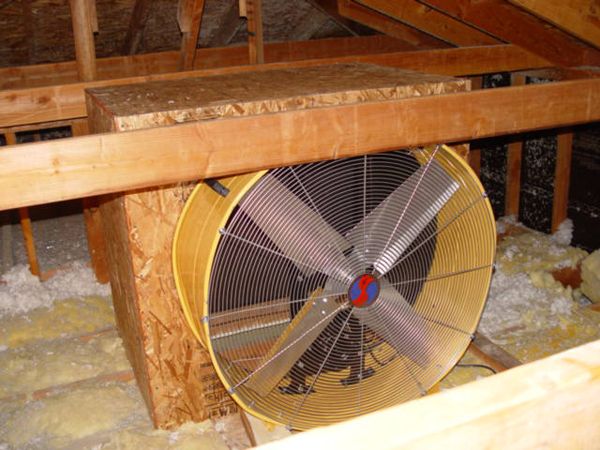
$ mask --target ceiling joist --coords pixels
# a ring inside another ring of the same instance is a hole
[[[358,0],[358,2],[368,7],[380,12],[406,24],[421,30],[447,42],[454,45],[461,46],[470,46],[498,44],[499,40],[473,27],[426,6],[415,0]]]
[[[320,160],[355,156],[377,151],[446,142],[454,142],[553,127],[573,125],[600,120],[600,79],[590,79],[439,95],[300,110],[247,117],[202,121],[172,126],[118,133],[102,134],[7,147],[0,154],[0,210],[191,180],[229,175]]]
[[[498,0],[418,0],[422,4],[436,9],[476,27],[483,29],[501,39],[519,46],[544,58],[559,66],[600,65],[600,52],[581,44],[560,30],[510,4],[506,1]],[[376,0],[386,2],[386,0]]]
[[[547,61],[511,45],[440,49],[435,50],[356,55],[257,65],[249,65],[189,72],[181,72],[80,83],[76,83],[28,89],[16,89],[0,91],[0,127],[6,127],[79,118],[87,115],[85,104],[84,90],[88,88],[139,83],[156,80],[177,79],[261,70],[271,70],[283,68],[312,66],[348,62],[359,62],[377,64],[435,74],[457,76],[550,67]]]

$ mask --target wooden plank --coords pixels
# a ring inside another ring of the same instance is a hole
[[[591,44],[600,49],[600,9],[598,3],[590,0],[508,0],[513,4],[518,6],[561,29]]]
[[[418,0],[424,4],[430,6],[461,20],[466,23],[484,30],[505,41],[510,42],[541,56],[559,66],[600,65],[600,52],[581,44],[566,34],[533,16],[528,14],[508,3],[495,0]]]
[[[545,67],[549,65],[546,61],[516,47],[503,45],[497,46],[404,52],[364,55],[356,55],[333,58],[327,58],[252,66],[243,66],[179,73],[164,74],[80,83],[71,83],[57,86],[0,91],[0,127],[18,126],[28,124],[72,119],[86,116],[84,90],[89,88],[139,83],[155,80],[171,80],[228,73],[239,73],[260,70],[271,70],[293,67],[306,67],[327,64],[351,62],[360,62],[377,64],[423,72],[457,76],[462,75],[519,70],[528,68]]]
[[[178,15],[179,22],[182,33],[182,39],[179,62],[178,66],[180,70],[191,70],[194,66],[194,61],[196,54],[196,49],[198,42],[202,17],[204,10],[205,0],[180,0],[179,4]]]
[[[75,44],[75,49],[78,73],[80,81],[89,81],[96,78],[95,44],[94,43],[92,19],[90,15],[91,9],[88,0],[70,0],[71,15]]]
[[[395,37],[415,46],[421,48],[443,48],[451,46],[448,43],[391,18],[372,9],[355,2],[348,0],[338,0],[338,10],[340,15],[349,19],[367,26],[382,33]]]
[[[150,0],[136,0],[133,8],[126,35],[122,48],[121,53],[127,55],[132,55],[137,53],[149,15],[151,4]]]
[[[5,148],[0,154],[0,209],[5,209],[209,177],[214,177],[312,161],[345,157],[390,149],[444,142],[456,142],[563,125],[567,126],[600,120],[600,80],[592,79],[484,90],[463,93],[294,111],[277,114],[209,121],[115,134],[107,134],[21,145],[17,148]]]
[[[246,8],[248,33],[249,57],[250,64],[262,64],[265,62],[264,55],[263,29],[262,8],[262,0],[246,0]]]
[[[469,348],[469,350],[486,364],[493,368],[497,372],[501,372],[521,365],[522,363],[503,349],[495,344],[482,334],[477,332],[474,339]]]
[[[505,184],[505,215],[509,216],[514,215],[518,217],[519,213],[521,182],[521,172],[522,160],[523,140],[509,142],[507,153],[506,186]],[[526,82],[525,76],[512,74],[511,83],[514,86],[523,86]]]
[[[571,166],[573,147],[573,133],[562,133],[557,136],[558,141],[554,183],[554,190],[551,228],[554,233],[563,221],[567,219],[567,214],[569,193]]]
[[[265,44],[265,63],[297,61],[301,60],[396,52],[413,49],[412,45],[392,37],[380,35],[346,38],[334,38],[305,41],[294,41]],[[161,52],[133,56],[102,58],[97,58],[97,78],[102,80],[177,72],[179,52]],[[75,61],[67,62],[4,68],[0,68],[0,89],[17,89],[74,83],[78,81],[77,67]],[[197,49],[194,67],[197,70],[245,65],[249,63],[247,45],[222,48],[205,48]],[[522,57],[526,54],[522,51],[519,50]],[[538,62],[534,67],[540,67]]]
[[[471,383],[332,426],[307,431],[260,447],[265,450],[327,448],[361,449],[372,448],[375,435],[378,449],[382,450],[406,448],[417,449],[457,448],[484,449],[516,448],[521,449],[555,448],[560,449],[595,448],[600,440],[600,369],[600,341],[596,341],[520,367]]]
[[[356,0],[361,4],[378,11],[391,17],[430,34],[451,44],[462,46],[490,45],[500,43],[499,40],[471,26],[439,12],[424,5],[415,0]]]

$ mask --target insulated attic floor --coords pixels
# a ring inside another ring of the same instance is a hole
[[[126,449],[149,448],[192,448],[213,449],[246,448],[251,445],[238,416],[195,424],[189,423],[172,432],[153,429],[116,330],[108,287],[97,284],[84,260],[70,264],[47,282],[39,283],[22,265],[11,268],[0,280],[0,449],[21,448]],[[555,269],[576,265],[587,253],[568,246],[563,235],[549,236],[517,227],[505,221],[499,223],[499,230],[511,232],[499,242],[497,265],[486,309],[479,330],[522,362],[527,362],[600,338],[600,313],[593,310],[579,292],[555,282],[550,273]],[[441,391],[492,374],[487,368],[457,367],[440,384]],[[286,436],[285,430],[276,430],[260,436],[262,442]],[[484,364],[467,351],[460,364]]]

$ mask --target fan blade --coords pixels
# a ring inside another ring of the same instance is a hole
[[[251,375],[245,385],[264,397],[273,390],[320,334],[335,317],[336,310],[342,311],[343,306],[332,298],[325,297],[322,292],[332,292],[329,282],[325,290],[319,289],[313,292],[310,299],[306,302],[274,344],[262,359],[258,370]]]
[[[457,190],[459,186],[434,159],[427,164],[422,166],[384,200],[364,219],[349,232],[346,237],[351,244],[355,246],[355,251],[371,265],[375,268],[380,275],[385,275],[394,265],[400,256],[442,208]]]
[[[352,271],[349,263],[343,252],[352,247],[347,240],[334,229],[320,216],[295,195],[276,178],[267,175],[262,179],[260,195],[249,195],[240,203],[240,207],[251,219],[288,258],[293,261],[299,270],[308,276],[317,271],[339,280],[348,280],[352,278]]]
[[[411,306],[397,290],[391,286],[382,283],[382,290],[373,305],[365,308],[355,308],[352,313],[367,326],[382,338],[400,354],[409,358],[421,367],[427,366],[431,359],[431,349],[426,346],[430,341],[429,334],[429,324],[420,315],[415,312]]]

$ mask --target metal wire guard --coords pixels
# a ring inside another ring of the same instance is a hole
[[[174,244],[174,272],[184,312],[194,332],[210,352],[218,375],[238,403],[252,414],[299,430],[341,421],[423,395],[452,368],[464,352],[477,325],[489,287],[495,248],[495,228],[492,212],[478,180],[462,159],[445,146],[392,152],[284,168],[220,180],[230,191],[224,198],[202,183],[196,188],[180,218]],[[348,292],[364,274],[371,275],[379,287],[369,307],[357,307]]]

